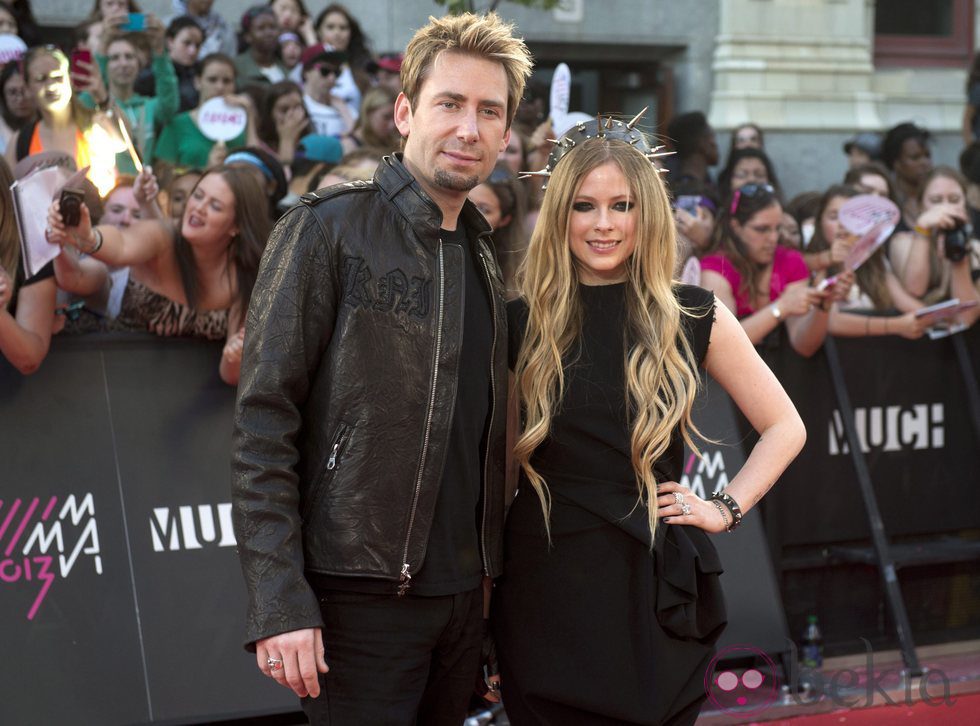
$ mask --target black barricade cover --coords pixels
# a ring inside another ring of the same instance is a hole
[[[724,653],[731,652],[733,657],[744,657],[745,649],[731,646],[744,646],[763,651],[771,657],[788,650],[789,632],[759,510],[747,512],[740,527],[733,532],[714,536],[713,541],[719,553],[724,571],[721,579],[728,613],[728,624],[718,643],[720,658],[724,660]],[[686,449],[684,471],[680,482],[704,499],[724,490],[744,464],[743,438],[732,402],[718,383],[706,375],[704,392],[698,397],[692,415],[697,428],[708,440],[696,440],[701,457]]]
[[[245,594],[230,527],[229,456],[234,391],[216,376],[221,344],[155,339],[151,336],[56,338],[40,372],[25,378],[0,359],[0,573],[2,633],[0,724],[79,724],[186,723],[297,710],[293,695],[259,674],[253,658],[241,649]],[[841,341],[840,350],[852,399],[869,448],[869,461],[888,533],[932,533],[978,524],[977,454],[957,363],[949,341]],[[819,543],[866,537],[868,530],[835,408],[825,361],[771,353],[767,358],[795,399],[809,429],[808,447],[767,498],[784,542]],[[721,644],[745,643],[773,654],[785,648],[785,622],[756,511],[737,533],[715,538],[726,572],[723,578],[731,624]],[[700,400],[694,417],[707,435],[723,443],[704,445],[704,459],[687,458],[682,482],[704,496],[722,488],[744,462],[734,412],[724,392],[709,382],[708,395]],[[975,330],[968,339],[975,360],[980,337]]]
[[[221,382],[216,372],[222,345],[138,337],[118,339],[57,339],[38,374],[25,378],[0,359],[0,462],[0,614],[2,625],[0,724],[77,724],[190,723],[228,717],[298,710],[296,698],[257,671],[254,657],[242,650],[245,592],[235,550],[230,517],[229,458],[234,390]]]
[[[839,355],[856,423],[888,537],[945,533],[980,526],[980,454],[966,396],[966,386],[951,339],[911,341],[892,336],[872,339],[837,339]],[[785,346],[764,351],[764,356],[790,394],[808,427],[807,445],[765,501],[770,532],[780,546],[809,545],[870,539],[870,531],[824,353],[804,361]],[[980,331],[976,326],[962,335],[975,369],[980,359]]]

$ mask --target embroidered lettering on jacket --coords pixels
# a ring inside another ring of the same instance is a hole
[[[344,302],[353,306],[410,316],[421,319],[428,317],[430,310],[431,280],[416,276],[408,277],[401,269],[396,268],[377,278],[373,276],[370,268],[362,257],[350,257],[344,258]]]

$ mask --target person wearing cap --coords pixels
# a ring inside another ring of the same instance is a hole
[[[350,182],[308,194],[276,224],[261,264],[246,325],[232,455],[233,520],[248,597],[246,644],[261,671],[298,695],[311,723],[335,726],[408,723],[449,726],[462,723],[480,669],[490,579],[502,574],[507,339],[503,286],[489,239],[491,229],[466,194],[490,174],[504,146],[532,63],[527,47],[495,13],[434,18],[409,41],[404,68],[405,88],[395,103],[395,119],[405,150],[383,159],[371,181]]]
[[[303,101],[317,134],[331,136],[342,136],[350,132],[354,125],[354,115],[344,100],[331,93],[346,57],[342,52],[329,50],[322,43],[306,48],[301,58],[302,74],[304,90]]]
[[[367,71],[372,75],[375,85],[388,88],[396,93],[400,93],[402,89],[400,75],[401,66],[403,58],[402,53],[387,53],[369,61],[366,66]]]
[[[843,149],[848,158],[848,168],[852,169],[879,160],[881,152],[881,139],[879,134],[871,132],[860,132],[843,144]]]

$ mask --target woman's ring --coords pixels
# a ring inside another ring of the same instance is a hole
[[[685,515],[689,515],[691,512],[691,505],[686,503],[685,502],[682,506],[682,514]]]
[[[675,500],[674,504],[684,504],[684,497],[683,493],[677,492],[672,492]]]
[[[281,659],[269,657],[267,660],[267,664],[271,671],[277,671],[283,668],[283,660]]]

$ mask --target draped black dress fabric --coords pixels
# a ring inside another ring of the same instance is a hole
[[[719,580],[720,562],[707,534],[698,528],[661,523],[653,553],[645,508],[637,506],[637,486],[630,459],[630,437],[625,390],[625,284],[580,288],[584,311],[581,349],[566,362],[566,389],[549,438],[534,454],[532,463],[547,481],[552,498],[550,549],[538,496],[523,476],[506,524],[504,573],[493,596],[493,624],[501,666],[504,706],[513,725],[693,724],[705,696],[704,674],[726,620]],[[679,286],[676,293],[681,303],[702,317],[682,318],[685,333],[700,364],[706,354],[713,318],[713,295],[699,287]],[[654,466],[658,482],[680,480],[684,447],[676,431],[669,452]],[[527,308],[521,300],[509,304],[512,369],[526,322]]]

